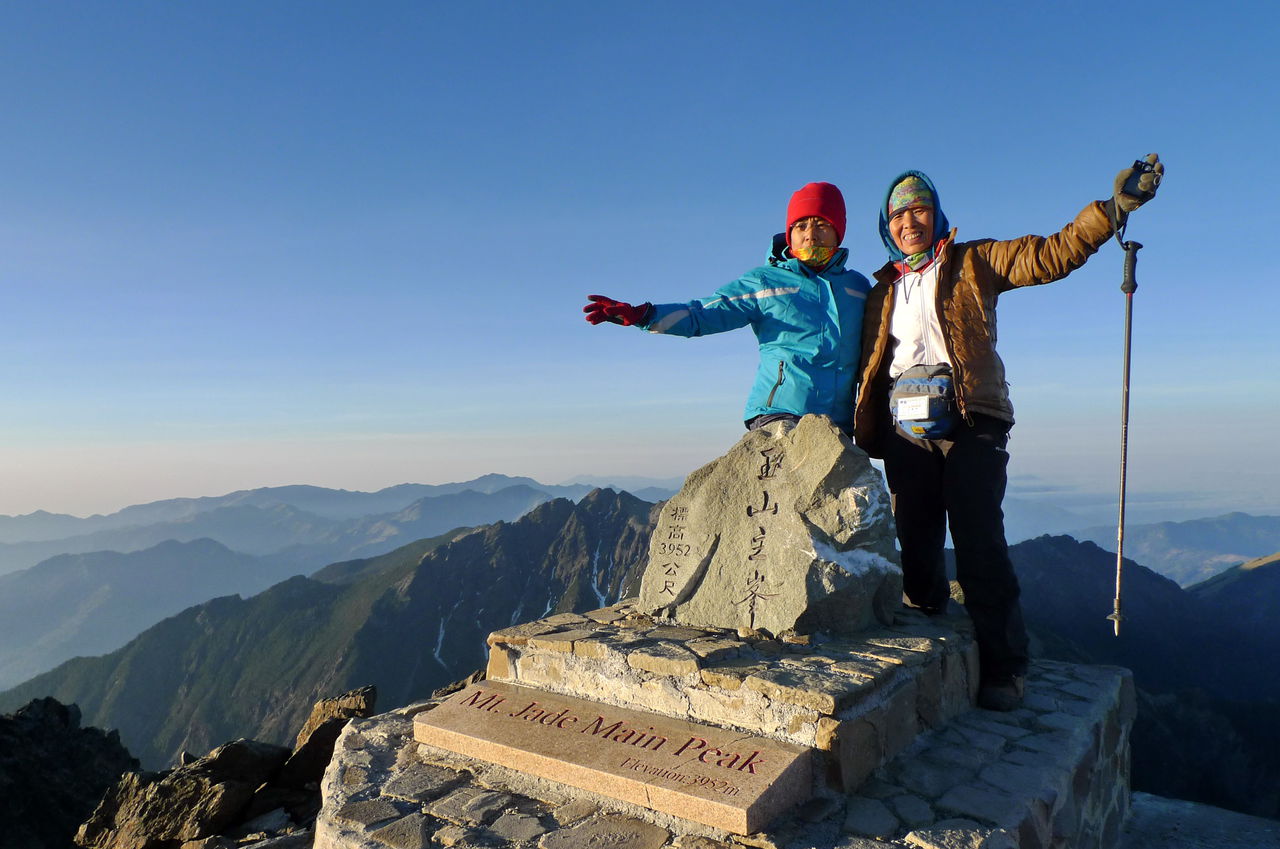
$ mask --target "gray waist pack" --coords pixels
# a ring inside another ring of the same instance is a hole
[[[936,365],[915,365],[904,371],[897,379],[890,394],[890,406],[895,424],[902,433],[910,437],[922,439],[943,439],[952,433],[959,419],[950,365]]]

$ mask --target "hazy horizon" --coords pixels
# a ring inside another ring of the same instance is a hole
[[[250,486],[232,486],[218,489],[165,492],[137,499],[105,502],[98,508],[73,510],[42,507],[17,513],[0,513],[0,517],[15,518],[40,512],[86,518],[96,515],[108,515],[132,506],[176,499],[216,498],[238,492],[274,487],[309,486],[353,492],[373,492],[405,484],[439,485],[465,483],[493,474],[514,478],[527,477],[544,486],[563,486],[585,483],[591,485],[607,483],[629,491],[650,487],[678,489],[684,477],[660,477],[583,472],[565,478],[547,479],[532,475],[492,469],[477,474],[445,479],[406,479],[362,486],[323,483],[307,480],[294,480]],[[1127,496],[1127,524],[1146,524],[1164,521],[1178,522],[1242,512],[1257,516],[1280,515],[1280,505],[1273,501],[1250,502],[1240,498],[1215,498],[1204,492],[1153,492],[1131,489]],[[1080,517],[1079,529],[1116,522],[1118,499],[1116,491],[1083,491],[1041,481],[1032,476],[1013,475],[1010,479],[1006,501],[1006,513],[1039,507],[1051,512],[1062,511]]]

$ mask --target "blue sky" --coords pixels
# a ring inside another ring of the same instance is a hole
[[[733,444],[756,358],[749,331],[686,341],[582,322],[583,296],[597,291],[628,300],[678,301],[704,295],[761,261],[792,191],[812,179],[838,183],[848,201],[851,265],[869,274],[886,259],[874,225],[887,180],[908,167],[929,172],[962,239],[1053,232],[1089,201],[1107,196],[1116,171],[1154,150],[1169,164],[1161,195],[1133,218],[1128,236],[1143,242],[1135,307],[1130,486],[1134,496],[1180,517],[1237,509],[1278,513],[1277,274],[1267,255],[1277,226],[1273,153],[1280,128],[1274,4],[1058,4],[650,3],[47,2],[0,10],[0,98],[3,201],[0,205],[0,513],[105,511],[145,500],[294,482],[367,490],[405,481],[444,482],[495,471],[557,482],[584,473],[680,477]],[[1120,250],[1112,243],[1065,281],[1002,299],[999,334],[1019,419],[1012,442],[1014,490],[1081,499],[1114,497],[1123,319]]]

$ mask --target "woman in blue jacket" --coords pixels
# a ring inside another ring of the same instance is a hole
[[[713,296],[684,303],[634,305],[593,294],[584,310],[589,323],[610,322],[662,334],[693,337],[751,326],[761,347],[759,368],[745,407],[744,420],[749,429],[780,418],[795,418],[810,413],[828,416],[840,428],[850,433],[865,300],[871,286],[865,276],[844,267],[848,251],[839,247],[845,233],[845,205],[839,189],[828,182],[809,183],[793,195],[787,209],[785,244],[777,239],[767,265],[758,267],[717,290]]]

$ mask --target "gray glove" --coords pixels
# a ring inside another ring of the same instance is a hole
[[[1165,169],[1157,154],[1153,153],[1146,157],[1146,162],[1154,167],[1151,171],[1143,172],[1132,166],[1121,171],[1115,178],[1113,199],[1116,209],[1123,215],[1130,213],[1153,197],[1162,179]],[[1139,172],[1136,189],[1140,197],[1123,192],[1123,187],[1135,174]]]

